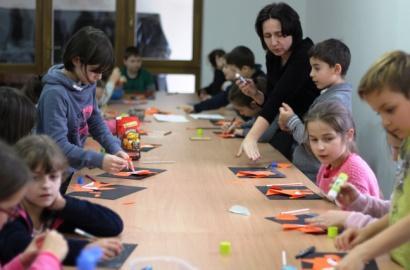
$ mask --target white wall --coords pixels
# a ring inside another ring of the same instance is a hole
[[[293,1],[283,1],[290,4],[300,15],[305,36],[309,36],[316,42],[329,38],[340,38],[351,48],[352,60],[347,79],[353,85],[355,93],[360,78],[371,64],[383,53],[390,50],[401,49],[410,52],[410,33],[408,29],[410,22],[410,1],[404,0],[394,0],[390,1],[380,0],[345,0],[341,1],[331,0],[297,0]],[[206,85],[212,78],[211,68],[206,59],[207,53],[217,47],[221,47],[228,51],[238,45],[244,45],[250,47],[254,52],[258,62],[264,65],[264,54],[254,29],[254,21],[259,10],[265,5],[274,1],[260,0],[251,1],[245,0],[205,0],[204,5],[202,66],[202,85]],[[393,163],[391,162],[380,121],[374,112],[354,94],[353,103],[353,110],[358,132],[357,142],[362,155],[368,162],[377,175],[381,186],[386,195],[391,193],[393,182]]]
[[[356,89],[361,77],[373,62],[384,52],[399,49],[410,51],[410,36],[408,32],[408,25],[410,25],[410,17],[407,13],[410,9],[410,1],[402,0],[387,1],[381,0],[363,0],[359,1],[353,0],[336,1],[322,0],[314,0],[308,2],[306,9],[306,23],[304,27],[305,31],[316,42],[332,37],[342,39],[350,48],[352,55],[352,62],[346,79],[353,84],[355,93],[353,97],[353,110],[358,132],[357,144],[362,155],[370,165],[377,175],[381,186],[386,195],[391,192],[393,184],[394,167],[391,161],[385,139],[385,134],[381,126],[381,121],[365,102],[361,101],[356,94]]]

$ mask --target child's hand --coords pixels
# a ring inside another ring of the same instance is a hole
[[[348,229],[347,229],[340,235],[335,239],[335,247],[339,250],[345,251],[353,248],[357,245],[365,241],[366,237],[363,231],[363,229],[350,228]]]
[[[65,206],[66,205],[66,201],[65,199],[59,191],[57,195],[57,196],[53,203],[48,207],[48,209],[53,210],[62,210]]]
[[[292,108],[287,104],[286,103],[282,103],[282,107],[279,108],[280,116],[279,114],[278,124],[281,130],[287,131],[289,130],[287,127],[288,120],[295,114]]]
[[[242,92],[244,94],[252,98],[253,100],[256,97],[259,91],[256,87],[255,83],[250,79],[245,79],[246,81],[246,83],[241,82],[240,80],[236,80],[236,84]]]
[[[50,230],[52,231],[47,232],[44,237],[44,241],[41,243],[41,247],[39,249],[40,252],[47,252],[51,253],[57,257],[61,261],[64,259],[68,251],[68,246],[67,242],[61,234],[54,230]],[[32,240],[35,242],[36,238]]]
[[[366,263],[363,258],[364,258],[363,254],[356,248],[355,248],[346,255],[340,262],[335,269],[340,270],[359,270],[364,269]]]
[[[342,185],[338,194],[336,198],[337,202],[344,208],[347,207],[357,199],[360,195],[360,193],[358,189],[353,185],[347,182]]]
[[[391,151],[392,159],[395,161],[397,161],[399,156],[399,152],[402,141],[402,140],[396,137],[388,132],[387,133],[387,142],[390,146],[391,147]]]
[[[234,131],[234,135],[239,136],[244,136],[244,130],[242,129],[235,129]]]
[[[107,172],[113,174],[113,173],[117,173],[119,172],[128,166],[128,160],[124,159],[114,155],[109,154],[105,154],[103,160],[102,169]]]
[[[190,113],[194,112],[194,110],[193,106],[189,105],[181,105],[177,107],[180,107],[178,108],[184,111],[186,113]]]
[[[199,93],[199,97],[201,101],[203,101],[211,98],[213,96],[211,96],[207,93],[205,89],[200,89]]]
[[[130,157],[129,156],[125,151],[120,150],[120,152],[119,150],[116,154],[115,152],[115,156],[119,157],[126,160],[129,160]]]
[[[121,73],[119,68],[117,67],[115,67],[110,75],[109,79],[107,80],[112,82],[114,86],[117,85],[121,84],[120,81],[121,77]]]
[[[101,238],[87,245],[86,248],[89,247],[97,246],[103,249],[103,260],[109,260],[119,255],[123,249],[121,241],[117,238]]]
[[[309,218],[310,219],[305,219],[306,222],[311,224],[322,228],[326,228],[330,226],[336,226],[340,228],[344,228],[345,221],[350,214],[350,212],[346,211],[335,210],[331,210],[326,212],[315,217]]]

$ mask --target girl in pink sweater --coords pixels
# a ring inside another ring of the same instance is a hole
[[[362,194],[367,194],[371,196],[380,197],[379,188],[376,177],[366,162],[356,153],[355,138],[355,130],[354,123],[350,111],[341,104],[337,102],[323,102],[313,107],[308,113],[305,122],[308,138],[308,145],[313,153],[322,164],[317,175],[317,184],[322,191],[327,194],[334,179],[342,172],[348,174],[348,182],[355,186]]]
[[[17,216],[17,206],[26,193],[27,185],[32,177],[30,171],[25,164],[17,155],[12,148],[7,145],[0,140],[0,164],[2,164],[2,168],[0,171],[0,231],[6,223]],[[34,270],[50,270],[61,269],[61,260],[64,259],[68,249],[67,244],[62,235],[54,231],[50,231],[37,236],[26,249],[26,250],[5,265],[0,266],[0,269],[7,270],[21,270],[25,269]]]

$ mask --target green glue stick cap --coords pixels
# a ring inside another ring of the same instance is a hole
[[[329,226],[327,229],[327,234],[328,238],[331,238],[332,239],[338,236],[338,227],[336,226]]]
[[[231,252],[231,243],[228,241],[221,241],[219,245],[219,251],[221,255],[229,255]]]
[[[196,131],[198,137],[202,137],[203,135],[203,129],[201,128],[197,128]]]

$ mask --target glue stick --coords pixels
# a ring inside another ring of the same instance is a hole
[[[334,200],[336,200],[336,198],[339,192],[342,185],[348,180],[348,176],[347,174],[342,172],[342,174],[341,172],[333,183],[327,195],[329,199]]]

